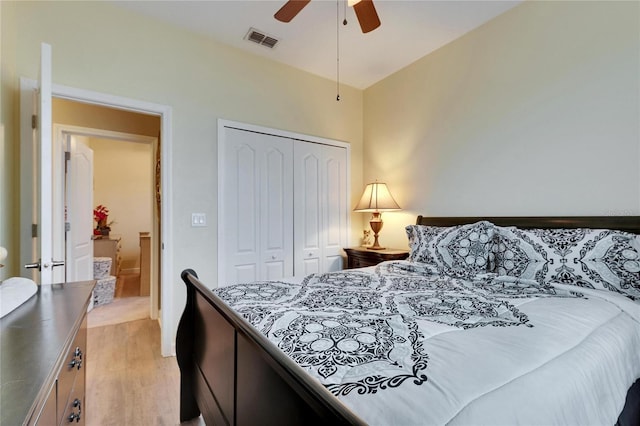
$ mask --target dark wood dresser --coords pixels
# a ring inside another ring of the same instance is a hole
[[[39,286],[36,294],[19,307],[0,320],[1,389],[0,400],[0,425],[56,425],[71,423],[82,426],[85,422],[85,407],[86,313],[95,281],[80,282]]]
[[[369,250],[365,247],[353,247],[349,248],[343,248],[347,255],[347,268],[350,269],[376,265],[382,261],[397,260],[405,260],[409,255],[409,251],[400,249]]]

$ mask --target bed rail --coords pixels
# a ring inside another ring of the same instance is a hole
[[[181,396],[180,421],[186,421],[202,415],[207,424],[224,425],[271,424],[276,425],[365,424],[322,385],[288,357],[244,319],[236,313],[200,281],[193,270],[187,269],[180,274],[187,288],[187,301],[178,328],[176,343],[177,358],[181,374]]]

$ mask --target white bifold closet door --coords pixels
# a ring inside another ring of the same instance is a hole
[[[223,190],[224,228],[220,233],[225,238],[221,279],[221,285],[265,279],[276,279],[293,276],[293,177],[292,159],[293,153],[293,141],[285,138],[228,128],[226,132],[224,155],[224,183]]]
[[[321,272],[340,270],[343,266],[342,249],[348,240],[348,163],[347,148],[228,127],[224,127],[220,140],[220,169],[219,198],[221,215],[218,228],[219,240],[219,286],[259,280],[270,280]]]
[[[294,233],[295,271],[296,275],[341,270],[343,265],[341,252],[347,238],[346,154],[344,148],[313,143],[294,143]]]

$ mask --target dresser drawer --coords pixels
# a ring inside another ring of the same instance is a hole
[[[61,418],[61,425],[69,424],[80,425],[85,425],[85,417],[84,382],[78,379],[69,395],[69,398],[66,405],[65,410]]]
[[[353,257],[349,257],[348,263],[348,267],[349,269],[366,267],[369,266],[374,266],[378,264],[380,262],[376,259],[375,259],[363,257],[351,256]]]
[[[63,424],[65,423],[62,414],[67,412],[69,401],[73,401],[72,395],[74,388],[84,390],[85,365],[84,364],[86,345],[86,334],[87,320],[85,316],[79,331],[76,336],[68,352],[59,374],[58,378],[57,401],[57,412],[60,417],[58,420],[63,420]]]

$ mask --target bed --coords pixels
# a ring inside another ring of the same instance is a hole
[[[186,306],[177,331],[176,352],[181,374],[180,421],[202,416],[207,425],[294,424],[615,424],[627,426],[640,424],[640,305],[639,239],[630,234],[640,234],[640,217],[418,217],[415,225],[406,227],[412,254],[409,261],[385,262],[374,267],[273,282],[246,283],[212,290],[190,269],[181,274],[187,289]],[[593,265],[605,258],[611,264],[605,272]],[[455,253],[437,251],[445,245],[455,248]]]

